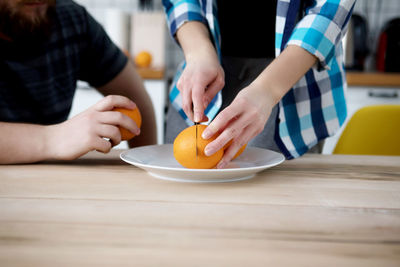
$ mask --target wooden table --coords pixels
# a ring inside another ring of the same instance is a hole
[[[70,162],[50,162],[37,164],[0,166],[0,266],[169,266],[394,266],[400,266],[400,157],[337,156],[307,155],[264,171],[251,180],[233,183],[205,184],[175,183],[153,178],[140,169],[122,162],[118,157],[119,151],[115,150],[109,155],[91,154],[82,159]]]

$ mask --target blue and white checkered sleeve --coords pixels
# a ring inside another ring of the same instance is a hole
[[[305,16],[299,21],[290,38],[287,45],[296,45],[300,46],[318,58],[320,65],[323,69],[330,69],[330,64],[335,56],[336,47],[341,41],[347,28],[347,24],[351,15],[355,1],[356,0],[317,0],[312,7],[308,9]]]
[[[168,25],[170,30],[171,36],[175,36],[176,32],[185,22],[190,21],[199,21],[207,24],[206,18],[198,0],[162,0],[163,4],[167,18]]]

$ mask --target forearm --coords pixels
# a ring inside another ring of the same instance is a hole
[[[138,146],[156,144],[157,140],[157,128],[156,126],[154,109],[150,98],[145,89],[141,78],[130,61],[129,61],[125,67],[117,77],[107,84],[97,89],[105,95],[121,95],[127,97],[136,103],[141,113],[142,119],[141,134],[135,137],[129,142],[130,146]]]
[[[300,47],[294,45],[292,46],[288,46],[253,82],[256,88],[268,88],[268,94],[275,106],[280,100],[292,87],[317,61],[316,57]]]
[[[177,89],[180,91],[182,99],[182,108],[190,120],[197,122],[208,121],[204,111],[214,97],[223,87],[225,82],[223,70],[218,59],[217,52],[210,39],[207,27],[202,23],[195,21],[190,21],[181,26],[178,30],[176,36],[178,41],[182,47],[185,56],[186,62],[185,68],[176,84]]]
[[[209,36],[209,32],[207,28],[203,23],[195,21],[191,21],[186,23],[178,29],[176,36],[177,39],[182,48],[186,60],[189,61],[196,57],[203,56],[211,56],[217,59],[216,51],[211,41]]]
[[[44,160],[50,158],[51,150],[48,143],[48,136],[49,126],[45,126],[29,124],[0,122],[0,164],[19,163],[35,162]]]

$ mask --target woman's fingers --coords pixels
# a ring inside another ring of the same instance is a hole
[[[231,105],[227,107],[216,116],[214,120],[210,123],[204,131],[203,130],[202,137],[204,139],[208,139],[210,138],[222,130],[232,119],[236,117],[239,113],[237,109],[234,105]]]
[[[204,93],[203,102],[203,106],[205,110],[207,107],[220,90],[222,90],[225,84],[224,76],[223,73],[220,75],[218,75],[216,79],[210,84],[209,84]]]
[[[191,88],[190,90],[187,86],[185,89],[181,91],[182,103],[182,108],[189,119],[193,121],[193,111],[192,107],[193,107],[192,101],[192,97]]]
[[[224,84],[224,73],[222,68],[217,60],[212,59],[205,57],[207,58],[198,58],[190,62],[188,62],[183,72],[176,85],[181,94],[182,108],[189,119],[196,122],[200,122],[207,121],[204,111],[209,103],[219,90],[221,90]]]
[[[246,144],[253,138],[257,135],[257,134],[258,133],[253,131],[255,130],[250,127],[246,127],[239,136],[235,139],[233,141],[229,148],[224,151],[224,154],[217,166],[218,169],[221,169],[225,167],[233,158],[242,146]]]
[[[215,140],[208,144],[205,149],[205,155],[211,155],[223,147],[228,142],[233,139],[233,143],[227,150],[217,167],[222,168],[230,161],[241,147],[262,131],[269,116],[271,108],[268,101],[262,102],[264,95],[259,93],[259,91],[246,88],[239,93],[231,104],[220,113],[216,117],[204,131],[202,135],[203,139],[208,139],[215,135],[218,135]]]
[[[205,148],[205,153],[208,157],[213,154],[227,144],[231,140],[236,139],[241,135],[243,135],[243,131],[251,122],[251,121],[247,114],[242,112],[237,112],[239,113],[230,114],[234,116],[228,120],[224,120],[224,118],[230,118],[226,116],[221,116],[220,120],[216,122],[221,124],[220,125],[224,124],[226,125],[221,127],[217,126],[218,127],[217,131],[222,131],[215,140],[208,144]],[[224,115],[223,113],[219,115]],[[212,124],[215,122],[213,120]],[[229,112],[229,110],[226,111]]]
[[[193,87],[192,94],[193,106],[194,122],[201,122],[203,118],[204,114],[204,100],[203,102],[204,96],[204,90],[205,86],[203,84],[199,83]]]
[[[191,79],[187,77],[193,76],[189,74],[191,68],[187,67],[183,72],[176,85],[181,94],[182,108],[185,113],[188,117],[189,119],[193,120],[193,111],[192,106],[193,108],[192,99],[192,86]]]

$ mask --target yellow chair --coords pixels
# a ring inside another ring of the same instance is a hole
[[[360,109],[354,114],[345,127],[339,139],[333,152],[333,154],[341,154],[386,155],[400,155],[400,105],[378,105],[374,106],[367,106]]]

